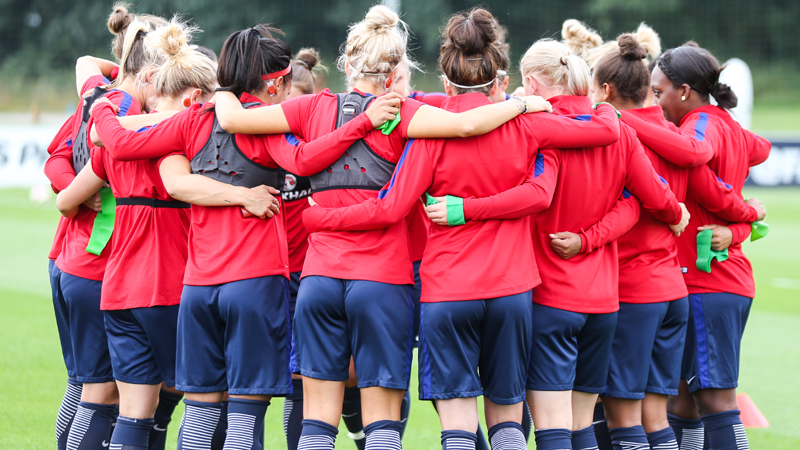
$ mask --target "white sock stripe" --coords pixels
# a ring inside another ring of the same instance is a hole
[[[96,411],[82,407],[79,405],[76,411],[69,434],[67,445],[67,450],[78,450],[79,447],[91,423],[91,419]]]
[[[653,447],[653,450],[680,450],[677,443],[677,440],[674,439],[657,445]]]
[[[476,443],[470,439],[460,438],[447,438],[446,441],[446,446],[447,450],[476,450]]]
[[[181,450],[206,450],[210,449],[212,438],[220,418],[221,410],[217,408],[207,408],[190,405],[186,405],[181,427],[181,439],[182,445]]]
[[[703,450],[705,437],[704,434],[704,427],[698,427],[700,428],[683,429],[681,442],[680,446],[681,450]]]
[[[732,426],[738,450],[750,450],[749,441],[743,424],[739,423]]]
[[[402,446],[399,432],[395,430],[385,429],[378,429],[370,432],[366,437],[365,450],[401,450]]]
[[[57,415],[56,426],[56,441],[59,440],[69,424],[73,420],[79,404],[82,392],[82,385],[73,385],[68,383],[66,390]]]
[[[300,437],[298,444],[297,450],[333,450],[334,446],[335,438],[324,435],[306,435]]]
[[[110,444],[109,449],[110,450],[122,450],[123,448],[123,444]]]
[[[223,450],[247,450],[252,448],[254,437],[254,432],[256,417],[252,415],[240,413],[228,413],[228,429]]]
[[[493,435],[490,442],[492,450],[522,450],[527,449],[527,444],[525,441],[522,431],[513,427],[507,427],[499,430]]]
[[[283,426],[285,435],[288,437],[288,427],[290,418],[293,410],[294,404],[293,400],[287,398],[284,400],[283,419]]]
[[[650,450],[650,447],[648,443],[641,443],[624,441],[620,441],[619,444],[623,450]]]

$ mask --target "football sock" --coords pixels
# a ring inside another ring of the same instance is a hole
[[[402,447],[400,435],[403,424],[399,421],[383,420],[374,422],[365,427],[364,431],[366,436],[365,450],[401,450]]]
[[[365,437],[361,414],[361,402],[360,389],[355,386],[350,388],[345,388],[344,399],[342,409],[342,418],[349,432],[349,437],[353,439],[358,450],[365,450]]]
[[[475,433],[459,430],[444,430],[441,434],[442,450],[474,450],[476,446],[477,437]]]
[[[715,450],[749,450],[749,442],[743,425],[740,419],[740,410],[731,410],[727,411],[706,415],[701,418],[705,428],[706,439],[708,440],[709,448]]]
[[[67,442],[67,450],[93,450],[108,447],[112,432],[112,428],[118,414],[119,410],[117,405],[107,405],[84,402],[80,402],[71,425]]]
[[[529,440],[531,434],[532,426],[533,428],[532,417],[531,412],[527,401],[523,401],[523,413],[521,425],[522,427],[524,437],[526,442]]]
[[[482,429],[480,423],[476,432],[476,450],[490,450],[490,448]]]
[[[270,402],[255,400],[229,397],[228,402],[228,428],[223,450],[262,450],[262,439],[264,427],[264,417]]]
[[[69,433],[70,428],[79,404],[82,392],[82,384],[72,380],[68,380],[66,390],[59,409],[56,422],[55,431],[57,446],[57,450],[66,450]]]
[[[215,403],[201,402],[184,399],[185,409],[181,424],[178,440],[177,450],[221,450],[221,445],[215,448],[212,444],[213,437],[223,413],[222,409],[223,403]],[[222,441],[224,443],[224,433]]]
[[[109,450],[148,450],[149,435],[154,424],[154,419],[135,419],[119,415],[110,441]]]
[[[636,426],[623,428],[614,428],[609,430],[610,435],[614,450],[650,450],[650,445],[643,427],[640,425]]]
[[[400,421],[402,425],[400,432],[400,438],[402,439],[406,428],[410,412],[411,404],[411,400],[410,391],[407,390],[403,398],[401,405],[401,412]]]
[[[702,419],[685,419],[672,414],[668,414],[668,419],[671,426],[676,437],[677,444],[681,450],[703,450],[704,446],[704,425]]]
[[[612,450],[613,448],[609,435],[607,422],[605,418],[603,404],[598,402],[595,406],[593,421],[593,425],[598,447],[599,450]]]
[[[304,419],[302,423],[302,433],[298,445],[298,450],[334,450],[336,436],[338,433],[338,428],[324,422],[316,420]]]
[[[213,434],[211,442],[211,450],[222,450],[227,436],[228,424],[228,400],[221,403],[222,407],[221,407],[219,420]]]
[[[301,379],[292,379],[293,390],[293,394],[287,396],[284,401],[283,422],[287,443],[288,450],[296,450],[302,430],[303,412],[303,384]]]
[[[572,431],[572,448],[576,450],[597,450],[598,448],[593,425],[580,430]]]
[[[646,434],[652,450],[679,450],[679,449],[675,435],[671,427],[664,428],[666,429]]]
[[[524,437],[522,426],[515,422],[504,422],[495,425],[489,429],[489,439],[492,450],[523,450],[528,448]]]
[[[552,429],[538,429],[534,431],[536,446],[536,450],[572,450],[572,433],[569,429],[561,428],[554,428]]]
[[[167,428],[172,419],[172,416],[176,407],[184,396],[168,391],[162,389],[159,394],[159,403],[154,416],[154,423],[153,428],[150,433],[149,442],[148,446],[149,450],[165,450],[167,433]]]

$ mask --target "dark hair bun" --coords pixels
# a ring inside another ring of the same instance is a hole
[[[634,36],[630,34],[624,34],[618,37],[617,41],[619,48],[620,55],[626,60],[635,61],[642,60],[647,57],[647,52]]]
[[[110,32],[117,35],[123,34],[127,27],[133,20],[134,16],[130,14],[128,9],[130,5],[126,3],[120,2],[115,4],[113,10],[108,19],[107,26]]]
[[[471,11],[468,16],[457,15],[452,18],[447,28],[447,40],[451,42],[456,49],[466,54],[478,54],[483,53],[485,48],[498,42],[498,35],[494,18],[487,10],[479,8]]]
[[[319,57],[318,53],[315,49],[311,48],[302,48],[296,55],[296,60],[303,63],[308,70],[313,70],[319,63]]]
[[[713,88],[710,93],[721,107],[729,110],[735,108],[738,104],[738,98],[729,85],[722,83],[718,83]]]

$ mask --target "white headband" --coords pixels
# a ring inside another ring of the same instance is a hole
[[[488,86],[492,84],[496,81],[496,78],[495,78],[488,82],[483,84],[470,86],[464,86],[456,84],[451,81],[443,74],[442,77],[446,84],[449,84],[458,88],[463,89],[468,89],[466,90],[480,88]]]

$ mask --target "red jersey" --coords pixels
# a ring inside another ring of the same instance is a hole
[[[712,105],[694,109],[681,120],[681,128],[684,134],[691,133],[690,124],[695,123],[693,131],[700,140],[708,141],[715,150],[714,157],[707,163],[717,176],[731,185],[735,192],[740,193],[743,187],[751,166],[757,165],[767,160],[772,145],[765,139],[745,130],[723,109]],[[702,272],[697,269],[695,263],[697,255],[696,240],[698,227],[709,224],[727,225],[731,223],[714,213],[690,196],[685,203],[691,215],[690,224],[678,240],[679,257],[681,265],[685,271],[684,278],[690,293],[726,292],[753,298],[756,294],[751,264],[742,251],[739,240],[748,234],[743,228],[749,228],[748,224],[737,225],[738,237],[729,248],[729,259],[721,263],[715,260],[711,264],[711,273]]]
[[[58,193],[69,185],[76,176],[72,164],[72,142],[71,137],[74,114],[66,120],[49,145],[47,150],[49,155],[44,167],[45,174],[51,183],[51,187],[55,193]],[[62,216],[59,220],[51,249],[48,255],[49,259],[55,261],[61,253],[63,245],[63,241],[69,219]]]
[[[408,98],[413,99],[425,104],[435,107],[442,108],[442,105],[448,97],[447,94],[439,92],[427,93],[420,91],[413,91],[409,94]]]
[[[319,229],[370,229],[388,226],[404,218],[425,192],[433,196],[455,195],[465,198],[502,192],[522,183],[531,170],[536,171],[538,147],[562,146],[566,147],[615,142],[619,130],[615,112],[610,107],[603,107],[602,113],[586,122],[573,122],[548,114],[534,114],[521,116],[482,136],[459,139],[417,139],[409,142],[384,196],[347,208],[338,209],[311,207],[304,215],[304,221],[312,232]],[[492,298],[525,292],[540,283],[533,252],[530,230],[530,216],[506,220],[471,221],[458,227],[432,225],[420,270],[423,302],[457,301]],[[442,105],[445,109],[456,112],[467,111],[490,103],[486,95],[471,93],[451,97]]]
[[[287,172],[285,185],[283,193],[283,205],[282,212],[286,225],[290,272],[297,272],[302,271],[308,246],[309,235],[302,222],[302,212],[310,206],[308,199],[311,194],[310,182],[308,178]]]
[[[189,252],[184,281],[187,285],[215,285],[245,279],[275,275],[289,276],[289,266],[284,219],[280,216],[265,220],[243,217],[239,206],[219,207],[207,207],[192,205]],[[96,113],[97,130],[111,155],[120,160],[131,160],[155,158],[177,151],[184,152],[190,160],[203,149],[210,137],[214,120],[213,113],[201,113],[209,106],[197,104],[142,132],[132,132],[121,127],[107,106]],[[362,114],[340,129],[311,143],[300,142],[294,135],[235,135],[236,144],[246,157],[263,166],[275,168],[279,165],[295,173],[316,173],[337,159],[349,146],[373,127],[368,117]],[[242,102],[261,102],[258,98],[245,93],[240,98]]]
[[[56,265],[63,271],[72,275],[92,280],[99,281],[103,280],[110,249],[108,244],[99,256],[86,251],[96,215],[96,212],[81,204],[78,214],[68,221],[65,232],[62,251],[56,261]],[[104,96],[119,108],[118,116],[135,115],[141,113],[141,108],[138,102],[130,95],[120,90],[114,90]],[[81,97],[95,88],[108,85],[109,81],[102,76],[98,75],[87,79],[81,90]],[[82,106],[79,106],[72,118],[72,140],[76,137],[81,126]],[[70,148],[69,156],[62,152],[58,153],[62,160],[66,157],[72,164],[72,141],[67,141]],[[86,130],[90,130],[94,119],[90,118]],[[93,150],[94,146],[89,138],[89,149]]]
[[[565,261],[551,249],[549,234],[564,231],[579,232],[583,241],[589,241],[584,232],[610,212],[619,198],[628,196],[626,186],[659,220],[676,225],[681,219],[681,210],[677,200],[665,181],[656,174],[633,130],[621,124],[619,142],[604,148],[588,148],[577,150],[543,150],[544,161],[541,175],[527,184],[491,198],[479,199],[464,199],[464,214],[469,219],[488,219],[510,213],[516,205],[527,205],[540,201],[542,194],[552,196],[552,205],[534,219],[533,240],[542,283],[534,289],[533,299],[537,303],[565,310],[583,313],[610,313],[618,310],[618,255],[616,242],[612,241],[586,254],[580,254]],[[591,103],[586,96],[557,96],[549,99],[555,110],[563,114],[585,114],[591,111]]]
[[[155,306],[169,306],[179,304],[182,290],[182,279],[185,271],[190,217],[188,208],[157,208],[140,205],[117,205],[111,251],[105,273],[101,298],[101,309],[106,310],[128,309]],[[159,173],[161,159],[124,162],[116,160],[102,147],[95,147],[92,156],[92,169],[99,178],[109,181],[115,198],[126,198],[133,197],[172,201],[164,186]]]
[[[309,239],[309,246],[303,268],[303,277],[313,275],[352,280],[366,280],[394,284],[414,284],[406,222],[402,221],[385,228],[366,231],[328,231],[312,233]],[[338,103],[336,95],[326,89],[319,94],[297,97],[281,105],[292,131],[308,140],[312,140],[334,129],[337,116]],[[406,100],[401,106],[401,121],[388,136],[376,129],[364,136],[364,140],[377,155],[396,165],[408,140],[407,131],[411,119],[422,104],[413,100]],[[376,198],[379,191],[356,189],[334,189],[312,193],[314,200],[320,205],[326,207],[340,207],[358,204],[368,199]]]

